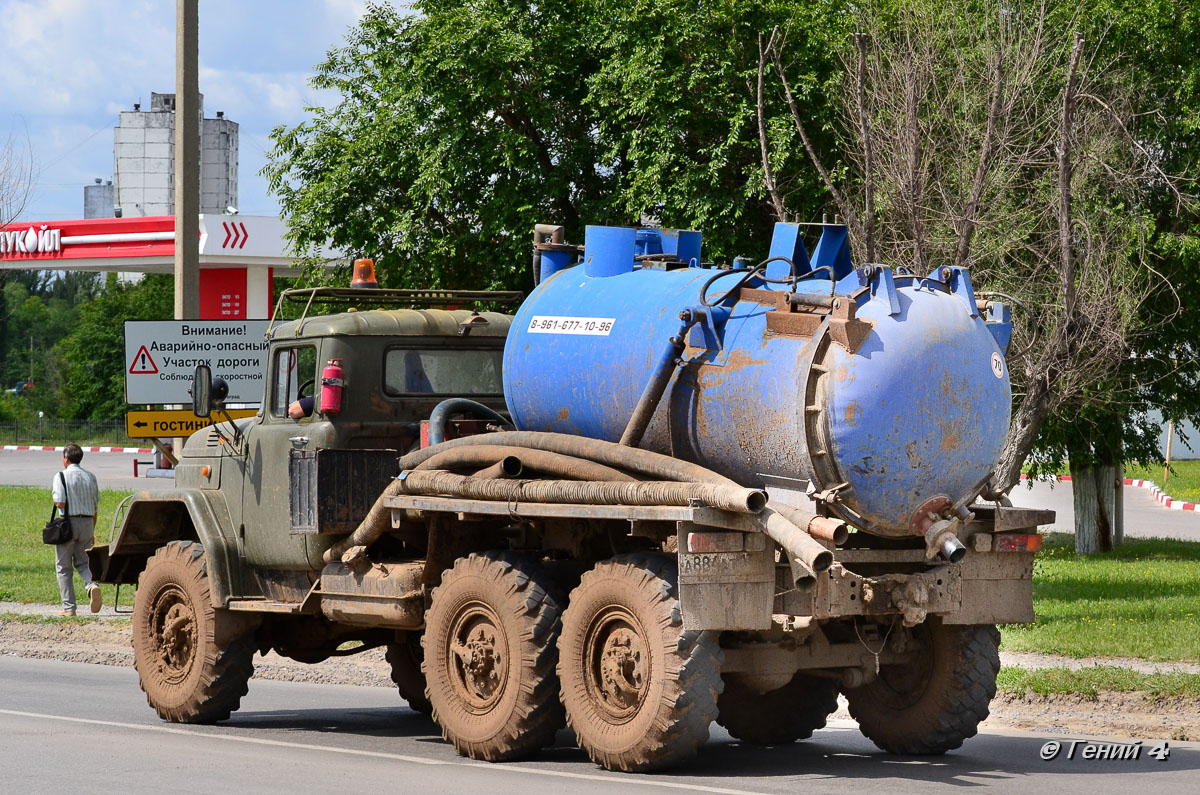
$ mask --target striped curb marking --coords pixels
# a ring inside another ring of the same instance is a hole
[[[1145,489],[1151,492],[1151,496],[1158,502],[1168,508],[1174,510],[1200,512],[1200,503],[1185,502],[1174,498],[1166,494],[1154,483],[1148,480],[1137,480],[1127,478],[1123,480],[1124,485]],[[1031,478],[1038,481],[1064,481],[1069,483],[1072,479],[1070,475],[1062,476],[1052,476],[1048,475]],[[1021,474],[1021,480],[1031,480],[1027,474]]]
[[[90,446],[80,448],[85,452],[121,453],[138,454],[148,454],[154,452],[154,448],[120,447],[106,446]],[[12,445],[11,445],[3,445],[0,450],[9,451],[60,451],[65,450],[63,446]]]
[[[1147,480],[1124,479],[1124,484],[1149,490],[1156,501],[1173,510],[1192,511],[1200,511],[1200,504],[1180,501],[1165,494],[1154,482]]]

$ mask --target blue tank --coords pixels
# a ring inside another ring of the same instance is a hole
[[[705,465],[746,485],[820,495],[831,512],[864,531],[892,537],[922,533],[932,514],[948,517],[973,501],[990,478],[1010,424],[1011,390],[1004,354],[1012,330],[1006,306],[978,303],[966,270],[942,267],[928,277],[851,264],[845,226],[822,225],[811,259],[803,242],[804,225],[777,224],[765,270],[702,266],[698,234],[588,226],[582,262],[556,271],[542,263],[544,279],[519,309],[505,346],[505,400],[518,429],[568,433],[613,441],[621,439],[647,385],[664,362],[671,375],[639,446]],[[682,354],[669,341],[681,334]]]

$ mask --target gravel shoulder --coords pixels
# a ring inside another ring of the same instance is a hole
[[[1000,693],[991,704],[991,716],[983,727],[1006,727],[1055,734],[1186,740],[1200,739],[1200,698],[1150,698],[1146,694],[1101,692],[1095,699],[1069,694],[1040,695]],[[0,620],[0,655],[133,667],[129,621],[102,616],[93,621],[62,623],[28,623]],[[381,687],[395,692],[382,648],[352,656],[331,659],[318,664],[301,664],[273,653],[255,657],[255,679]],[[1122,660],[1078,660],[1032,654],[1002,654],[1004,664],[1028,668],[1083,667],[1090,664],[1123,665]],[[1193,664],[1125,661],[1139,671],[1200,673],[1200,667]],[[844,699],[840,699],[838,712],[832,717],[849,719]]]

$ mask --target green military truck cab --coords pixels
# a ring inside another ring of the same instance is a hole
[[[272,649],[307,662],[325,658],[350,639],[374,646],[397,642],[396,631],[333,625],[319,617],[310,597],[324,565],[322,554],[364,515],[396,472],[396,458],[420,443],[421,424],[439,402],[452,397],[469,398],[495,411],[504,411],[500,363],[510,315],[433,307],[514,300],[519,293],[318,289],[286,292],[279,303],[306,301],[302,318],[273,324],[268,332],[269,352],[263,404],[256,417],[218,422],[186,440],[176,468],[175,489],[137,494],[125,505],[112,541],[89,552],[99,582],[138,586],[133,619],[137,668],[150,702],[166,720],[208,721],[225,717],[237,704],[251,669],[248,654]],[[340,360],[344,383],[338,412],[322,405],[321,372],[334,359]],[[309,417],[289,417],[291,403],[307,395],[316,398]],[[421,308],[354,310],[354,304],[389,300]],[[219,671],[206,671],[199,651],[206,642],[216,647]],[[308,303],[347,304],[347,312],[310,316]],[[218,692],[197,694],[214,675]]]

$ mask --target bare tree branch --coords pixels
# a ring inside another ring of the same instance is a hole
[[[905,56],[905,82],[904,103],[905,137],[904,144],[907,156],[907,192],[909,223],[912,234],[913,261],[919,273],[928,273],[928,259],[925,244],[925,229],[921,209],[924,188],[922,176],[923,163],[920,123],[920,91],[918,85],[917,66],[910,41]]]
[[[776,69],[782,84],[789,109],[796,127],[809,158],[849,226],[853,229],[857,229],[857,215],[842,193],[835,184],[817,153],[806,131],[787,78],[783,63],[781,48],[777,46],[773,52]]]
[[[757,118],[761,155],[764,173],[764,182],[778,221],[787,221],[784,203],[777,189],[772,173],[764,114],[764,76],[767,66],[768,55],[775,47],[779,31],[776,25],[764,50],[762,33],[758,37],[759,60],[757,75]]]
[[[874,161],[874,150],[868,109],[866,85],[867,75],[867,57],[868,35],[858,32],[855,37],[859,55],[857,75],[858,81],[858,103],[859,133],[861,137],[864,159],[863,177],[864,197],[864,241],[868,263],[876,263],[875,238]]]
[[[980,204],[987,179],[992,169],[992,161],[995,149],[996,131],[1003,111],[1004,89],[1004,53],[1002,49],[998,49],[993,55],[994,66],[990,100],[986,127],[969,198],[964,209],[954,261],[955,266],[964,267],[968,261],[972,237],[975,230]]]
[[[36,176],[31,143],[27,132],[23,146],[11,133],[0,144],[0,230],[2,230],[23,212],[31,195]]]
[[[1159,165],[1156,158],[1132,135],[1121,118],[1109,104],[1093,94],[1080,92],[1079,97],[1086,99],[1100,106],[1109,114],[1113,122],[1117,124],[1126,139],[1145,158],[1145,163],[1160,177],[1167,188],[1176,198],[1176,207],[1177,211],[1181,210],[1187,199],[1177,185],[1178,179],[1167,174]]]
[[[1075,268],[1074,249],[1071,237],[1071,181],[1073,170],[1071,150],[1078,82],[1078,70],[1083,48],[1083,36],[1076,32],[1067,71],[1067,82],[1063,94],[1063,108],[1060,135],[1057,147],[1058,171],[1058,194],[1057,215],[1061,264],[1061,278],[1065,312],[1069,318],[1075,313]]]

